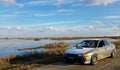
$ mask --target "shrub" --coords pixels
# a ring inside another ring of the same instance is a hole
[[[65,48],[69,45],[68,44],[63,42],[58,43],[54,42],[56,43],[45,44],[47,45],[43,46],[43,48]]]
[[[120,41],[116,41],[118,42],[114,42],[115,45],[118,50],[120,47]]]
[[[34,41],[40,41],[42,39],[38,38],[35,38]]]

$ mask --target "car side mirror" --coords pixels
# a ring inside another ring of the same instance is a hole
[[[75,47],[79,47],[81,45],[77,44],[76,43]]]

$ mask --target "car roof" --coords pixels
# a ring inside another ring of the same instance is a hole
[[[82,39],[85,40],[107,40],[105,39],[100,39],[94,38],[96,39]]]

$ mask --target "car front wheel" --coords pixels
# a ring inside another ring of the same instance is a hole
[[[93,65],[97,64],[98,58],[97,60],[97,55],[93,55],[91,58],[91,64]]]
[[[112,58],[116,57],[116,50],[113,50],[110,57]]]

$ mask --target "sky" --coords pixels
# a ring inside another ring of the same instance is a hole
[[[0,38],[13,37],[63,37],[68,36],[66,37],[81,36],[120,36],[120,0],[0,0]]]

